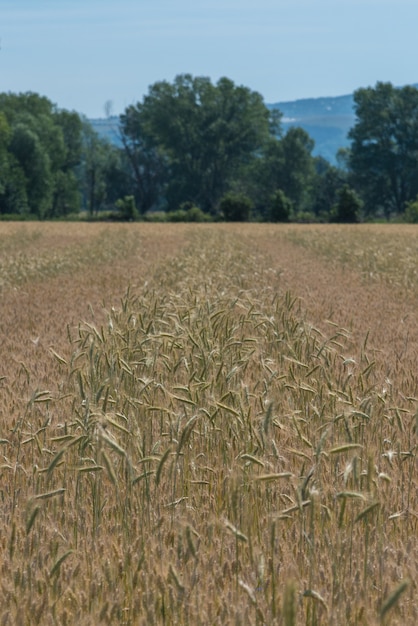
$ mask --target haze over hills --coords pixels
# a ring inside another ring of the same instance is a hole
[[[353,94],[334,97],[309,98],[286,102],[279,102],[266,105],[271,109],[278,109],[283,113],[282,126],[284,131],[293,126],[298,126],[306,130],[315,142],[313,153],[316,156],[322,156],[331,163],[335,164],[338,150],[349,145],[347,134],[355,123],[354,104]],[[121,145],[120,137],[118,131],[118,117],[111,117],[107,119],[94,119],[90,121],[97,132],[114,143]],[[412,87],[418,87],[415,83]]]
[[[301,127],[315,140],[314,155],[323,157],[332,163],[335,163],[338,150],[349,145],[347,135],[355,120],[353,94],[336,97],[326,97],[303,99],[287,102],[280,102],[266,105],[271,109],[278,109],[283,113],[282,126],[284,131],[293,126]]]

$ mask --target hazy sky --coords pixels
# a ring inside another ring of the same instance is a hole
[[[104,102],[112,100],[114,114],[119,114],[125,107],[142,99],[150,84],[163,79],[171,81],[178,73],[190,73],[196,76],[208,76],[214,81],[223,76],[260,92],[267,103],[310,97],[346,95],[359,87],[374,85],[378,80],[389,81],[398,86],[418,82],[417,0],[0,0],[0,91],[22,92],[34,91],[46,96],[62,108],[73,109],[90,117],[104,117]]]

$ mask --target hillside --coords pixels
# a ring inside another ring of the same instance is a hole
[[[279,102],[267,105],[271,109],[278,109],[283,113],[282,124],[284,131],[293,126],[302,127],[315,141],[314,155],[319,155],[334,163],[336,158],[336,154],[339,148],[348,146],[347,133],[353,125],[355,120],[352,94],[336,97],[326,97],[303,99],[287,102]]]
[[[120,147],[122,144],[120,135],[119,130],[119,116],[112,116],[107,118],[99,118],[89,119],[90,123],[99,136],[103,138]]]

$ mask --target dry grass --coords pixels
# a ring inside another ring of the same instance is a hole
[[[2,571],[0,624],[235,624],[414,624],[418,619],[417,586],[416,379],[412,366],[417,355],[413,314],[417,295],[411,278],[416,260],[411,252],[416,231],[372,228],[175,225],[87,226],[71,225],[11,226],[0,237],[0,275],[3,281],[1,323],[3,354],[0,389],[1,509],[4,531],[0,549]],[[360,252],[353,263],[344,262],[343,245],[360,251],[362,239],[379,260],[379,281],[366,279]],[[382,249],[396,238],[402,252],[396,258],[396,291]],[[340,253],[327,260],[335,238]]]

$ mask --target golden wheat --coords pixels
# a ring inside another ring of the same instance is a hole
[[[364,234],[360,229],[251,225],[132,225],[126,227],[73,225],[7,226],[2,236],[2,329],[5,351],[0,384],[1,507],[5,532],[0,546],[2,570],[0,619],[2,624],[286,624],[415,624],[418,614],[416,598],[417,528],[416,448],[417,406],[415,373],[408,371],[417,354],[413,336],[397,336],[397,314],[412,315],[414,303],[393,288],[392,277],[365,283],[362,268],[324,261],[332,234],[358,247]],[[388,234],[367,226],[368,245],[380,256]],[[410,285],[412,255],[400,255],[397,276],[403,264]],[[374,312],[369,301],[371,290],[376,302],[387,304]],[[409,230],[396,235],[405,248]]]

